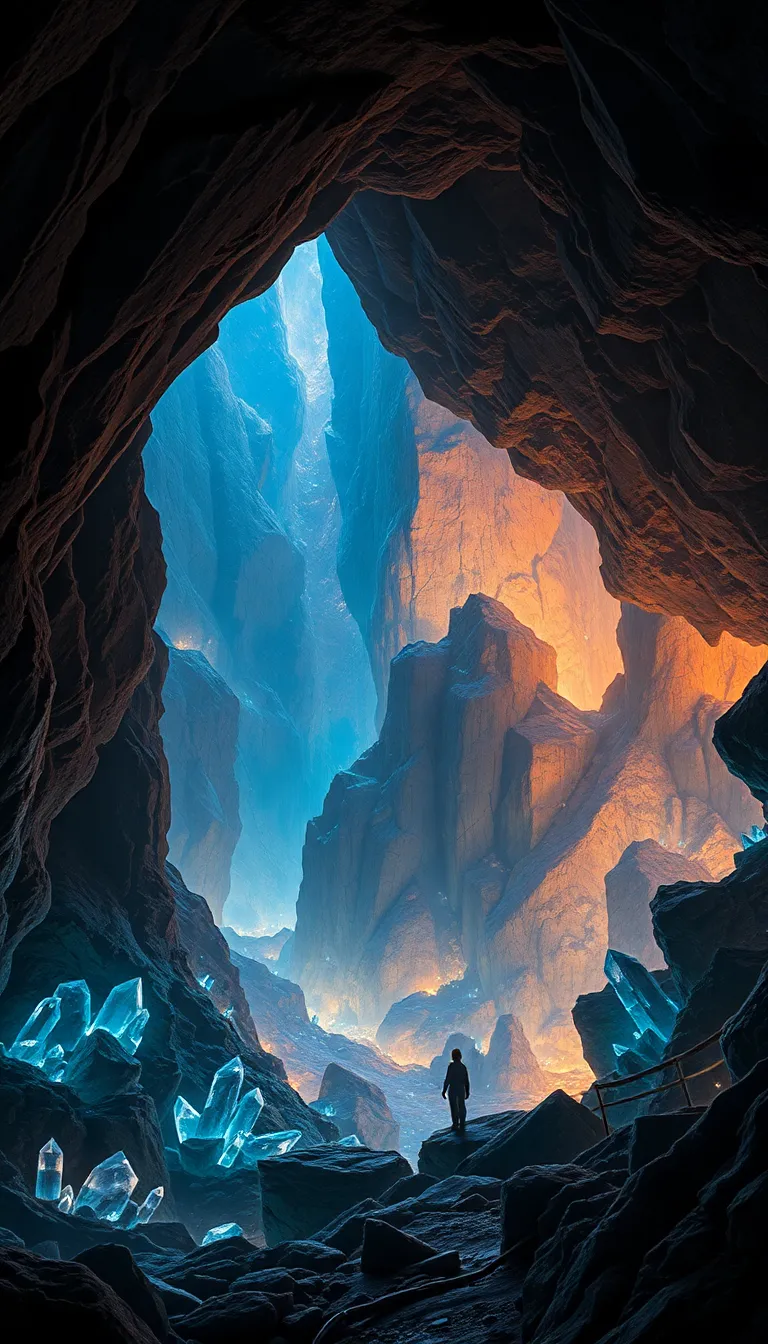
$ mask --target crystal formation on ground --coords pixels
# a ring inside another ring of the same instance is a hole
[[[135,1218],[134,1225],[143,1225],[149,1223],[164,1197],[164,1186],[158,1186],[149,1192],[143,1203],[138,1208]]]
[[[46,1040],[59,1020],[61,1012],[60,1001],[54,995],[42,1000],[34,1010],[18,1034],[9,1050],[10,1056],[41,1068],[46,1052]]]
[[[140,1042],[150,1014],[143,1006],[142,979],[138,977],[114,987],[108,996],[89,1030],[99,1028],[108,1031],[118,1039],[129,1054],[134,1054]]]
[[[605,959],[605,974],[615,990],[621,1002],[636,1024],[638,1041],[646,1032],[651,1032],[665,1045],[671,1036],[677,1014],[677,1008],[670,998],[664,993],[650,972],[636,959],[624,953],[609,949]]]
[[[753,824],[750,829],[749,833],[741,833],[741,840],[744,851],[768,838],[768,826],[761,828]]]
[[[81,1187],[74,1204],[74,1212],[78,1213],[88,1207],[97,1218],[113,1223],[118,1222],[138,1182],[138,1178],[123,1151],[119,1151],[103,1161],[92,1170]]]
[[[285,1155],[298,1143],[302,1136],[302,1132],[298,1130],[286,1130],[256,1136],[250,1135],[243,1140],[240,1151],[240,1165],[249,1168],[256,1168],[261,1160],[268,1158]]]
[[[223,1138],[237,1105],[243,1080],[243,1066],[240,1057],[236,1056],[216,1072],[210,1086],[209,1093],[198,1123],[195,1137],[200,1139],[205,1138]]]
[[[200,1245],[204,1246],[209,1245],[215,1242],[243,1235],[243,1230],[238,1223],[230,1222],[211,1228],[204,1236]]]
[[[57,1205],[58,1211],[64,1214],[69,1214],[72,1212],[74,1203],[74,1194],[73,1187],[68,1184],[62,1189],[60,1198]]]
[[[38,1161],[35,1195],[39,1199],[46,1201],[59,1201],[61,1197],[63,1168],[63,1151],[52,1137],[40,1150]]]
[[[262,1111],[265,1101],[258,1086],[240,1096],[243,1080],[243,1066],[240,1057],[233,1057],[214,1075],[203,1111],[199,1113],[182,1096],[178,1096],[174,1105],[174,1119],[184,1168],[199,1173],[217,1166],[229,1171],[239,1160],[241,1166],[255,1166],[259,1158],[288,1150],[301,1136],[300,1131],[287,1131],[255,1138],[251,1132]]]
[[[67,1057],[76,1047],[82,1038],[98,1027],[114,1036],[129,1055],[135,1054],[149,1019],[149,1011],[143,1007],[141,978],[117,985],[107,997],[95,1020],[91,1024],[91,995],[87,983],[81,979],[60,983],[53,994],[40,1002],[25,1023],[8,1052],[13,1057],[43,1070],[52,1082],[62,1082],[66,1071]]]
[[[343,1138],[338,1141],[338,1145],[343,1147],[350,1148],[362,1147],[363,1145],[356,1133]]]

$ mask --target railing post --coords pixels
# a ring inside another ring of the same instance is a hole
[[[693,1104],[683,1069],[679,1057],[675,1061],[678,1078],[684,1094],[687,1106],[691,1108]]]
[[[596,1082],[595,1085],[595,1090],[597,1097],[606,1136],[609,1137],[611,1132],[603,1099],[600,1084]]]

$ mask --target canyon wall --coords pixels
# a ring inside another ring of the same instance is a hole
[[[465,978],[457,991],[465,1002],[451,1029],[470,1031],[475,1021],[514,1012],[545,1067],[566,1070],[579,1066],[582,1051],[569,1014],[578,993],[602,987],[608,928],[605,879],[631,844],[649,839],[717,879],[729,871],[742,829],[761,820],[761,807],[739,780],[729,774],[712,747],[713,722],[739,694],[766,654],[725,636],[713,649],[685,621],[624,609],[618,630],[625,671],[612,684],[601,712],[579,710],[556,692],[555,652],[491,597],[473,596],[451,614],[448,636],[437,644],[419,643],[404,650],[392,663],[386,716],[378,743],[331,786],[322,815],[308,827],[292,965],[311,1006],[329,1020],[375,1027],[395,1000]]]
[[[340,498],[343,519],[339,552],[339,574],[347,600],[365,636],[383,716],[390,661],[408,642],[440,640],[447,631],[450,611],[475,591],[494,596],[557,651],[557,689],[580,708],[598,709],[607,686],[622,666],[615,635],[620,605],[608,595],[602,582],[597,537],[560,492],[545,490],[515,473],[506,453],[493,448],[472,425],[425,398],[406,362],[385,351],[350,282],[335,261],[326,241],[320,243],[329,358],[334,384],[328,451]]]

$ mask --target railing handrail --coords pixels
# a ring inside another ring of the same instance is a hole
[[[687,1105],[692,1105],[690,1093],[687,1085],[689,1081],[720,1067],[724,1062],[723,1057],[692,1075],[685,1075],[682,1065],[682,1061],[696,1054],[716,1042],[720,1044],[725,1023],[720,1029],[694,1046],[632,1075],[602,1082],[597,1080],[593,1085],[597,1099],[597,1107],[587,1106],[590,1111],[601,1114],[606,1136],[610,1135],[610,1128],[606,1111],[611,1107],[643,1099],[678,1086],[682,1089]],[[677,1075],[671,1082],[661,1083],[640,1093],[608,1100],[603,1097],[603,1091],[622,1087],[669,1068],[675,1069]]]

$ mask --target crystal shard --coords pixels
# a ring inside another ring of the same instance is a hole
[[[58,1022],[61,1012],[60,1000],[54,996],[50,996],[39,1003],[27,1020],[8,1051],[11,1056],[25,1062],[38,1065],[42,1064],[46,1051],[45,1041]]]
[[[143,1225],[149,1223],[164,1197],[164,1186],[158,1186],[149,1192],[149,1193],[138,1209],[135,1220],[136,1225]]]
[[[268,1158],[284,1155],[292,1149],[302,1137],[302,1132],[297,1130],[285,1130],[256,1136],[248,1135],[242,1142],[240,1160],[241,1165],[250,1168],[255,1168],[261,1160]]]
[[[195,1137],[200,1115],[183,1097],[179,1095],[174,1105],[174,1119],[179,1142],[183,1144],[187,1139]]]
[[[201,988],[207,991],[211,990],[215,982],[213,977],[209,974],[205,974],[202,976],[197,977],[197,981]]]
[[[609,949],[605,959],[605,973],[624,1007],[632,1018],[641,1037],[651,1031],[664,1045],[670,1039],[677,1014],[676,1006],[661,989],[651,973],[637,960],[628,954]]]
[[[351,1134],[339,1140],[338,1145],[347,1148],[355,1148],[364,1146],[356,1134]]]
[[[235,1223],[231,1222],[225,1224],[219,1225],[208,1230],[205,1234],[200,1245],[206,1246],[215,1242],[238,1236],[243,1236],[243,1230],[241,1226]]]
[[[250,1134],[262,1111],[264,1104],[263,1096],[260,1089],[257,1087],[244,1094],[224,1134],[225,1147],[231,1144],[239,1134],[243,1137]]]
[[[60,1003],[60,1017],[52,1037],[68,1052],[74,1048],[89,1028],[91,1015],[91,1000],[89,987],[85,981],[81,979],[58,984],[54,992],[54,997],[58,998]]]
[[[133,1023],[143,1008],[142,982],[140,977],[123,983],[113,987],[90,1027],[91,1031],[98,1027],[109,1032],[120,1040],[122,1035]]]
[[[61,1082],[63,1078],[65,1070],[65,1060],[63,1047],[58,1043],[47,1050],[40,1066],[48,1078],[54,1082]]]
[[[74,1204],[74,1212],[78,1213],[85,1209],[90,1209],[96,1218],[114,1223],[119,1220],[138,1181],[137,1177],[124,1153],[119,1151],[103,1161],[93,1169],[81,1187]]]
[[[137,1012],[117,1038],[128,1054],[134,1055],[141,1042],[144,1031],[149,1020],[150,1015],[147,1009],[142,1008]]]
[[[243,1067],[241,1059],[238,1055],[232,1059],[214,1075],[206,1102],[197,1127],[195,1138],[223,1138],[236,1110],[243,1079]]]
[[[768,837],[768,827],[762,828],[752,824],[749,834],[741,833],[741,839],[742,845],[745,850],[761,842]]]
[[[71,1214],[74,1202],[74,1194],[72,1185],[67,1185],[62,1189],[60,1198],[57,1205],[58,1211],[64,1214]]]
[[[63,1168],[63,1152],[52,1137],[39,1151],[35,1194],[38,1199],[48,1201],[59,1201],[61,1197]]]

